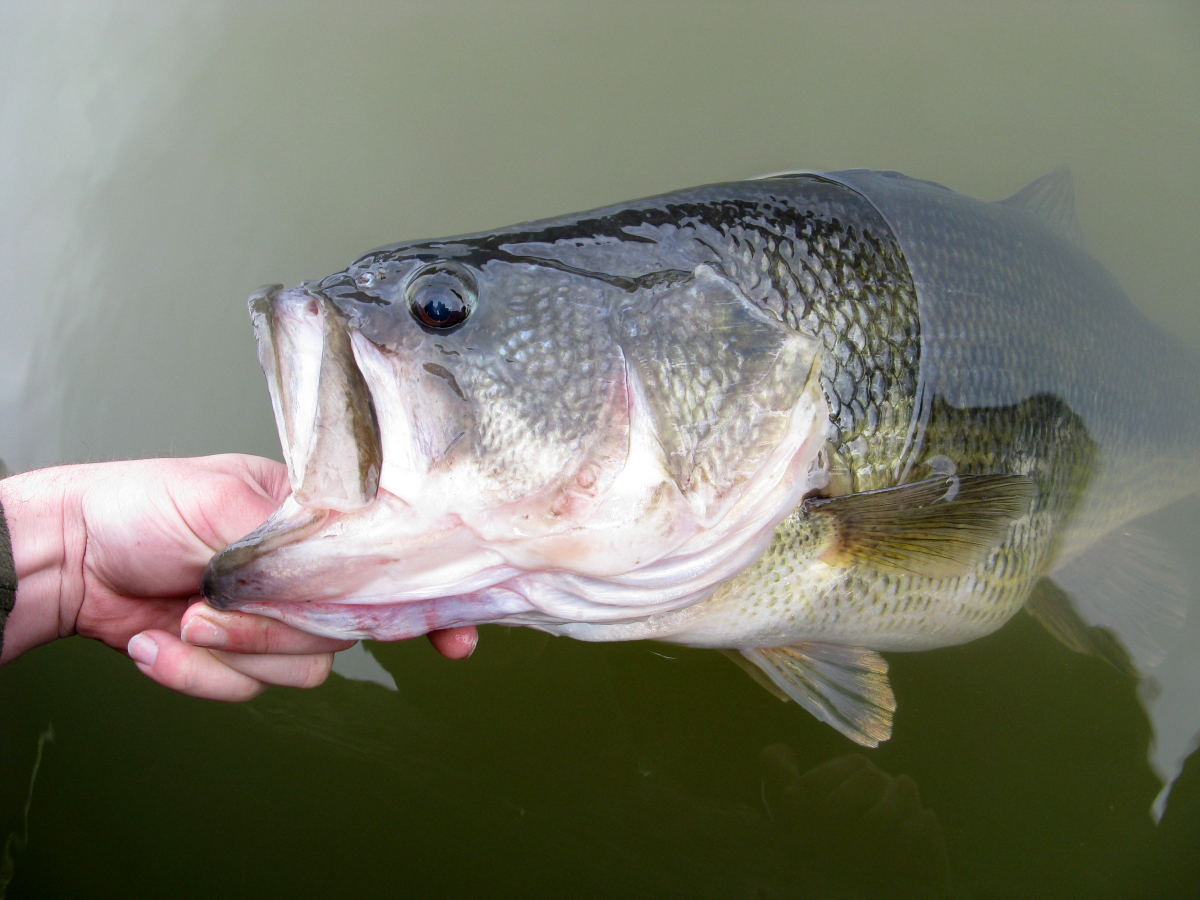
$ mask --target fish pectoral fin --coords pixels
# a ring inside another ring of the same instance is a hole
[[[807,642],[784,647],[761,649],[741,649],[741,655],[760,670],[777,690],[860,745],[874,747],[891,736],[892,722],[896,704],[887,676],[888,664],[878,653],[866,649],[815,642]]]
[[[877,569],[941,578],[962,574],[976,567],[988,551],[1003,541],[1013,520],[1028,512],[1037,489],[1029,476],[1005,475],[978,475],[974,476],[942,476],[891,488],[827,498],[811,498],[804,503],[805,514],[828,517],[833,527],[833,538],[820,559],[834,564],[847,565],[862,563]]]
[[[1043,578],[1034,587],[1025,605],[1025,609],[1041,623],[1049,633],[1072,651],[1100,658],[1125,674],[1137,677],[1139,673],[1128,654],[1111,633],[1101,627],[1088,625],[1073,608],[1067,593],[1049,579]]]

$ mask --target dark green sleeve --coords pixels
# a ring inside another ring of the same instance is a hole
[[[2,507],[0,507],[0,652],[3,648],[3,632],[7,617],[13,608],[17,584],[10,537],[7,524]]]

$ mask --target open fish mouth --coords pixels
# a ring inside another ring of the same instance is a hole
[[[289,289],[273,284],[251,294],[248,304],[293,492],[262,526],[213,557],[202,578],[201,590],[210,605],[222,609],[238,609],[283,618],[285,610],[298,605],[305,613],[287,615],[288,620],[319,618],[316,630],[330,634],[381,634],[380,629],[339,614],[337,627],[329,624],[330,610],[319,616],[321,604],[350,611],[349,597],[371,607],[439,596],[451,585],[490,585],[503,576],[453,517],[431,522],[393,494],[380,490],[382,435],[372,393],[356,360],[348,320],[328,297],[304,285]]]
[[[382,440],[373,398],[351,350],[348,324],[336,306],[321,294],[303,286],[285,290],[282,285],[268,285],[253,293],[248,301],[261,366],[267,378],[272,406],[293,494],[267,522],[214,557],[203,575],[201,589],[210,605],[222,609],[240,609],[261,604],[272,580],[264,578],[262,560],[319,532],[341,514],[369,508],[378,494],[382,454]],[[296,576],[303,567],[293,563],[291,574]]]
[[[488,587],[512,573],[492,554],[487,554],[452,516],[436,522],[415,514],[408,504],[379,487],[382,462],[382,436],[372,394],[355,358],[348,321],[328,297],[303,285],[287,290],[276,284],[258,290],[248,299],[261,365],[267,379],[272,405],[293,494],[258,529],[214,556],[203,575],[201,589],[209,604],[220,609],[236,609],[282,619],[312,632],[338,636],[393,638],[411,637],[446,625],[447,612],[425,608],[451,588]],[[470,606],[473,616],[481,613],[477,602]]]
[[[311,286],[263,288],[250,298],[250,309],[293,493],[263,525],[213,558],[203,577],[202,592],[212,606],[266,615],[324,635],[397,640],[452,626],[496,621],[552,628],[563,622],[613,622],[670,612],[703,599],[765,552],[780,521],[827,478],[823,448],[829,418],[819,387],[820,357],[812,340],[779,330],[749,306],[721,275],[703,266],[689,283],[656,297],[657,310],[673,324],[671,304],[690,315],[705,308],[738,330],[748,362],[731,366],[730,407],[713,406],[711,414],[739,420],[742,445],[671,419],[673,369],[658,371],[651,349],[675,338],[669,328],[627,330],[623,346],[611,340],[604,377],[595,379],[595,427],[562,436],[568,426],[497,460],[489,435],[520,436],[528,421],[542,421],[547,401],[520,406],[479,394],[494,361],[519,368],[498,353],[487,356],[486,334],[460,346],[484,359],[479,369],[450,373],[454,355],[429,356],[424,344],[400,348],[377,345],[326,293]]]

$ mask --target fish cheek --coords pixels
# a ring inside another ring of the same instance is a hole
[[[614,452],[623,460],[626,422],[623,360],[607,326],[608,293],[617,290],[594,280],[536,266],[494,265],[480,284],[480,303],[467,340],[462,341],[462,356],[441,364],[452,371],[475,415],[475,447],[481,479],[509,503],[522,498],[538,498],[542,514],[557,518],[572,517],[579,511],[573,499],[556,496],[563,491],[581,496],[601,491],[611,475]]]
[[[457,384],[458,379],[453,371],[434,362],[437,357],[418,346],[403,348],[397,352],[376,344],[361,333],[351,335],[354,355],[372,396],[378,419],[382,450],[381,488],[410,503],[423,506],[429,503],[446,506],[448,496],[461,488],[444,482],[452,467],[447,462],[461,452],[463,443],[474,431],[470,406],[451,383]]]
[[[733,283],[708,265],[698,266],[689,282],[646,293],[614,317],[614,329],[653,425],[670,473],[702,519],[715,520],[728,507],[728,500],[762,465],[788,432],[792,416],[816,359],[815,342],[785,328],[747,300]]]

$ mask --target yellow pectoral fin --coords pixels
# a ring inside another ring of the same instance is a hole
[[[938,477],[897,487],[830,498],[811,498],[804,503],[805,515],[827,518],[836,536],[820,559],[834,565],[866,564],[873,568],[941,578],[962,574],[976,567],[988,551],[1003,541],[1012,522],[1029,511],[1037,489],[1030,477],[1010,475],[981,475],[971,476]]]

